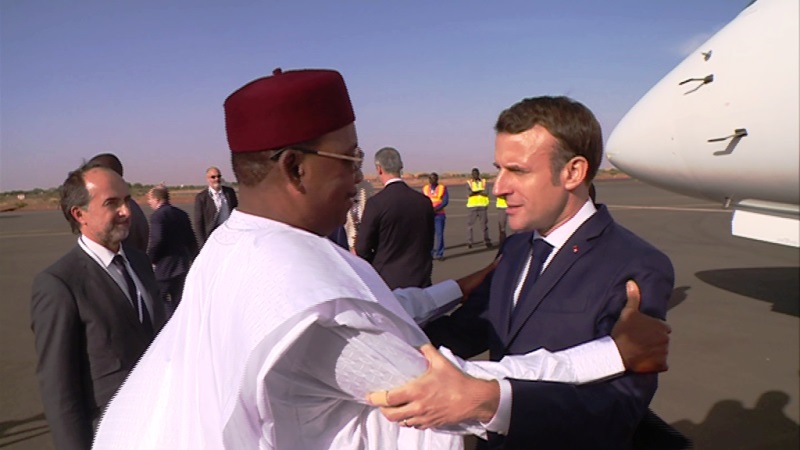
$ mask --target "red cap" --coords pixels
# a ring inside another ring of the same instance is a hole
[[[229,146],[233,153],[249,152],[278,149],[291,145],[314,139],[354,122],[355,117],[344,80],[338,72],[332,70],[312,69],[283,72],[277,68],[271,76],[256,79],[240,88],[229,96],[224,103],[226,129]]]

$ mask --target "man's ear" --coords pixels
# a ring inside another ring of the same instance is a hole
[[[69,211],[71,215],[78,224],[82,225],[86,222],[83,218],[83,217],[86,211],[85,211],[81,208],[77,206],[72,206],[70,210]]]
[[[302,190],[303,188],[302,178],[304,177],[305,171],[303,167],[304,158],[297,152],[287,150],[281,154],[277,164],[281,172],[290,183],[298,190]]]
[[[561,172],[562,184],[567,190],[571,191],[583,184],[588,174],[589,164],[586,158],[582,156],[575,156],[567,162]]]

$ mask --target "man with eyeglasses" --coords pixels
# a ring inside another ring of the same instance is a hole
[[[424,195],[408,186],[401,178],[403,163],[399,152],[391,147],[385,147],[375,153],[375,165],[379,179],[383,184],[383,189],[367,200],[362,221],[358,229],[356,241],[356,251],[359,256],[370,262],[381,277],[391,289],[406,287],[426,287],[431,285],[432,263],[431,249],[433,245],[434,229],[434,211],[431,203]]]
[[[305,70],[282,72],[278,69],[270,76],[253,81],[231,94],[224,103],[227,136],[232,155],[232,165],[240,187],[240,205],[206,245],[188,273],[182,304],[140,362],[105,413],[93,447],[102,449],[151,448],[373,449],[459,449],[463,444],[459,435],[431,430],[423,431],[387,421],[366,401],[367,392],[388,388],[425,372],[427,362],[417,349],[434,352],[418,325],[452,308],[481,282],[494,265],[457,281],[449,280],[427,288],[390,291],[372,266],[324,237],[343,223],[363,176],[352,107],[342,75],[332,70]],[[578,383],[617,373],[607,367],[596,371],[597,351],[589,359],[576,348],[555,355],[539,350],[514,361],[468,363],[452,358],[471,373],[488,379],[503,376],[534,377]],[[458,432],[483,432],[479,423],[467,423],[451,428]],[[647,343],[658,323],[649,323],[639,341]],[[612,343],[612,358],[621,358]]]
[[[222,185],[221,171],[216,167],[212,166],[207,169],[206,174],[208,188],[201,191],[195,196],[194,211],[194,227],[199,247],[203,246],[215,229],[227,220],[232,210],[238,206],[238,198],[233,188]]]

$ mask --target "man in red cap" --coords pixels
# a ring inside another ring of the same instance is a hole
[[[461,439],[454,434],[403,427],[384,419],[366,400],[367,392],[384,390],[425,372],[426,360],[416,349],[431,347],[418,325],[450,308],[482,281],[492,266],[457,281],[449,280],[425,289],[415,288],[392,292],[369,264],[324,237],[343,223],[361,181],[363,154],[357,144],[353,112],[343,78],[331,70],[286,71],[253,81],[231,94],[224,104],[233,169],[239,183],[239,204],[195,261],[187,277],[182,304],[155,343],[151,346],[105,413],[95,440],[94,448],[200,448],[325,449],[461,448]],[[571,350],[555,356],[539,350],[516,362],[468,363],[452,358],[469,373],[486,378],[508,376],[544,378],[556,381],[580,382],[615,374],[624,368],[598,370]],[[453,431],[482,433],[479,424],[460,424]],[[612,358],[620,356],[612,343]]]

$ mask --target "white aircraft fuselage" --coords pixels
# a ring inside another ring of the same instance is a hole
[[[616,167],[638,179],[682,194],[713,200],[733,209],[732,232],[736,235],[785,245],[800,246],[800,67],[800,0],[758,0],[747,7],[732,21],[683,61],[652,88],[624,117],[611,134],[607,143],[607,157]]]

